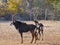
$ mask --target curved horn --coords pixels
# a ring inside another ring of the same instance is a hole
[[[12,21],[15,22],[15,15],[12,15]]]

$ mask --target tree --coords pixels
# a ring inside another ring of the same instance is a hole
[[[60,11],[60,0],[47,0],[48,2],[48,4],[52,4],[55,10],[56,9]]]
[[[49,5],[52,5],[54,9],[54,14],[55,18],[58,18],[60,14],[56,14],[59,12],[60,12],[60,0],[47,0]]]
[[[10,0],[9,0],[8,5],[8,10],[12,11],[13,13],[17,13],[18,11],[18,7],[20,9],[19,5],[20,7],[22,5],[22,1],[20,0],[21,1],[17,0],[19,1],[13,0],[14,1]]]

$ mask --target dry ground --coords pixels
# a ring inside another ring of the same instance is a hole
[[[33,44],[30,44],[31,39],[31,35],[30,32],[25,33],[23,34],[24,40],[23,38],[24,42],[23,44],[19,43],[21,42],[20,35],[16,29],[15,29],[13,25],[11,27],[10,24],[12,22],[1,22],[0,25],[0,45],[56,45],[60,45],[60,21],[39,21],[44,24],[44,37],[43,35],[44,40],[42,41],[40,38],[39,42],[38,40],[36,44],[32,43]],[[34,22],[30,21],[25,22],[28,24],[32,24],[33,23],[34,25]]]

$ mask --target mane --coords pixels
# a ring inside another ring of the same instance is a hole
[[[19,24],[27,24],[20,21],[14,21],[17,22]]]

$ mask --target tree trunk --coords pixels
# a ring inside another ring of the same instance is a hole
[[[47,7],[45,10],[45,20],[47,20]]]

